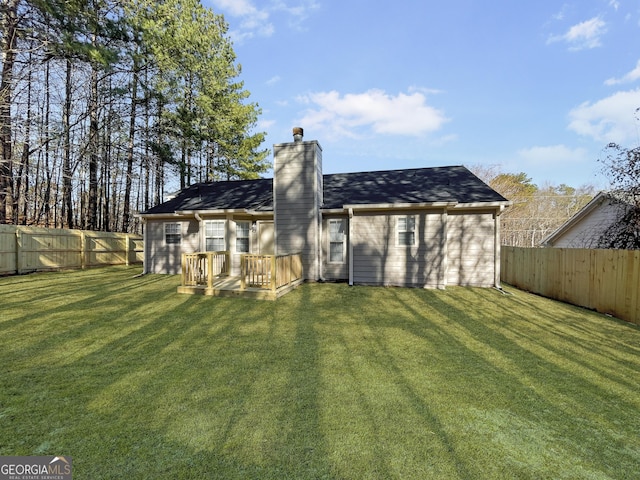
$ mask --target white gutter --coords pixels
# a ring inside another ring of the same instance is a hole
[[[150,219],[172,219],[183,218],[184,216],[185,215],[181,214],[177,213],[167,213],[145,214],[136,214],[136,217],[143,219],[149,220]]]
[[[343,206],[343,210],[371,210],[410,209],[433,208],[443,208],[454,207],[458,205],[458,202],[424,202],[422,203],[390,203],[368,204],[347,204]]]
[[[269,217],[273,217],[273,211],[265,211],[259,212],[254,210],[246,209],[243,211],[247,214],[254,216]]]
[[[454,207],[455,209],[474,208],[472,209],[485,208],[500,208],[500,213],[506,207],[510,207],[513,203],[509,201],[507,202],[483,202],[461,203],[457,203]]]
[[[190,215],[202,215],[221,214],[238,213],[242,214],[247,212],[246,209],[214,209],[210,210],[188,210],[176,211],[176,214],[185,216]]]

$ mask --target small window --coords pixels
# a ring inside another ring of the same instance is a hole
[[[225,221],[222,220],[205,221],[205,245],[206,251],[225,251]]]
[[[181,223],[164,223],[165,244],[181,244]]]
[[[249,253],[250,237],[249,239],[250,226],[249,222],[236,222],[236,253]]]
[[[411,246],[415,244],[415,216],[403,216],[397,218],[398,246]]]
[[[344,223],[344,219],[329,219],[329,263],[344,263],[344,244],[345,237],[344,230],[345,228]]]

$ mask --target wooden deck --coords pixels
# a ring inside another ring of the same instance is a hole
[[[178,293],[191,294],[197,294],[221,297],[241,297],[262,300],[275,300],[289,292],[303,282],[302,278],[279,288],[274,291],[269,289],[249,287],[242,289],[240,276],[226,276],[214,279],[211,288],[206,285],[182,286],[178,286]]]
[[[219,252],[202,252],[191,254],[182,254],[182,281],[177,293],[194,294],[200,294],[212,296],[241,297],[265,300],[275,300],[293,289],[303,282],[301,258],[299,254],[277,255],[263,255],[245,254],[241,256],[241,275],[237,276],[230,275],[230,255],[228,251]]]

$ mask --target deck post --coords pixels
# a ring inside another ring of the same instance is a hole
[[[205,269],[207,273],[207,288],[212,290],[213,286],[213,253],[209,252],[207,253]]]
[[[287,261],[286,263],[287,265],[286,269],[287,279],[287,284],[291,284],[292,282],[292,272],[293,258],[293,254],[287,257]]]
[[[242,254],[244,255],[241,255],[241,271],[240,286],[241,290],[245,290],[246,288],[246,277],[247,273],[246,264],[247,260],[246,258],[246,254]]]
[[[185,286],[186,284],[186,254],[182,252],[181,259],[181,267],[182,285]]]
[[[271,255],[271,277],[270,282],[271,290],[276,293],[277,287],[277,273],[276,264],[277,264],[275,255]]]

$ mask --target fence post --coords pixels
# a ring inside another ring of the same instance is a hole
[[[80,236],[81,244],[80,246],[81,268],[84,269],[86,268],[86,240],[84,231],[80,231]]]
[[[16,227],[15,235],[16,237],[16,250],[15,265],[17,275],[21,274],[22,266],[21,258],[22,256],[22,235],[20,227]]]

